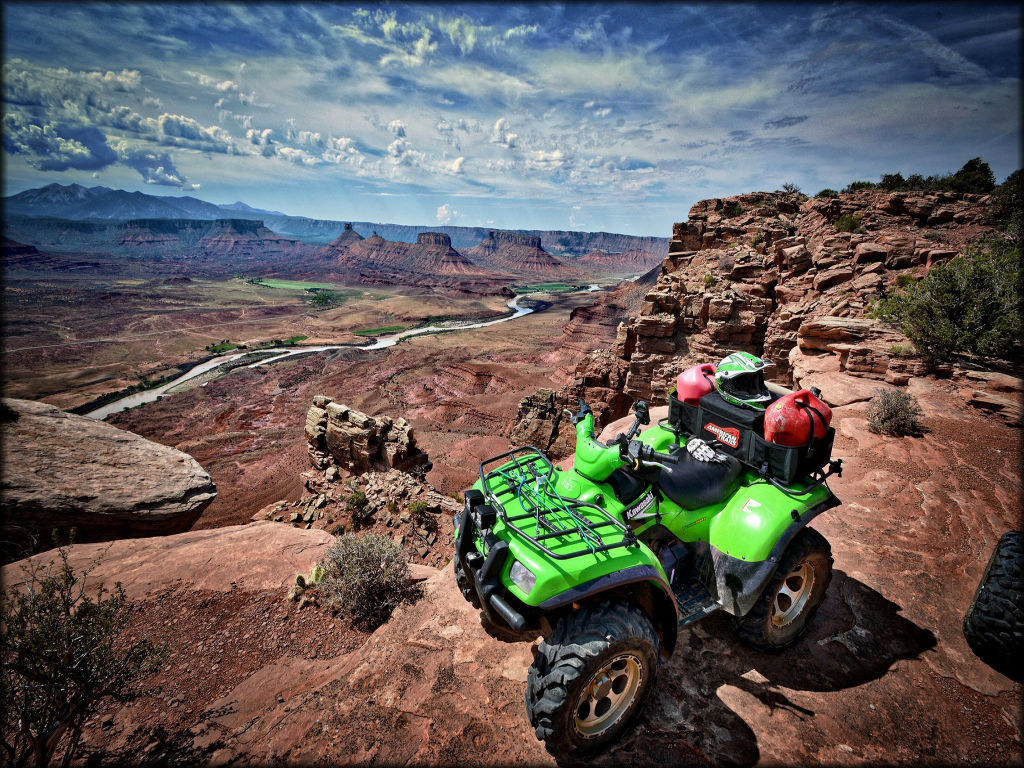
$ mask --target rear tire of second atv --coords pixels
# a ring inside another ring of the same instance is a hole
[[[775,573],[766,585],[760,597],[747,614],[733,620],[740,640],[761,651],[778,651],[795,642],[803,633],[823,601],[831,578],[833,561],[830,544],[825,537],[812,528],[802,528],[785,550]],[[776,627],[772,620],[776,596],[785,581],[787,575],[804,563],[808,564],[813,569],[814,579],[811,593],[804,607],[788,626]]]
[[[646,614],[627,603],[605,601],[599,604],[586,605],[559,620],[553,633],[540,643],[529,672],[525,697],[528,720],[545,747],[562,764],[572,765],[588,755],[617,741],[639,712],[655,684],[659,663],[659,638]],[[642,663],[642,679],[628,708],[608,730],[590,738],[584,737],[576,727],[577,706],[583,691],[605,662],[622,653],[629,653]]]
[[[963,629],[966,640],[976,655],[999,672],[1018,682],[1024,682],[1024,609],[1020,597],[1024,584],[1024,531],[1011,531],[1004,534],[997,543],[965,618]]]

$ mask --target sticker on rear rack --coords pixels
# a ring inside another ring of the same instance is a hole
[[[633,520],[650,513],[655,505],[655,498],[652,492],[648,491],[639,501],[625,511],[625,517],[630,520]]]
[[[704,425],[704,429],[714,435],[716,439],[725,445],[731,448],[737,448],[739,443],[740,435],[739,430],[732,428],[724,428],[712,423]]]

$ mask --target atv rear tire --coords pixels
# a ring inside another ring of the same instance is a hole
[[[591,604],[561,618],[550,636],[540,643],[527,680],[526,705],[529,722],[550,753],[561,759],[579,758],[615,742],[629,726],[655,684],[659,662],[659,639],[648,617],[630,604],[606,602]]]
[[[742,641],[760,650],[771,651],[779,650],[795,642],[810,622],[825,596],[831,577],[833,559],[828,541],[814,529],[803,527],[786,549],[775,573],[765,586],[761,596],[746,615],[735,620],[738,635]]]
[[[480,609],[480,602],[476,590],[462,567],[458,556],[453,558],[453,564],[457,586],[465,599],[475,608]]]
[[[1024,606],[1021,602],[1021,594],[1024,590],[1024,531],[1011,531],[1004,534],[997,543],[964,621],[963,630],[968,643],[977,656],[1001,673],[1018,682],[1024,682]]]

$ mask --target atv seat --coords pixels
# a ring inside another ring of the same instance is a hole
[[[679,459],[675,465],[667,465],[668,469],[661,472],[657,485],[661,491],[670,499],[684,508],[692,510],[716,503],[733,493],[739,484],[742,466],[734,457],[727,456],[725,462],[702,462],[692,457],[684,448],[680,450]]]

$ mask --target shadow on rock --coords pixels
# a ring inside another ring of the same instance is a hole
[[[896,661],[915,657],[937,645],[935,635],[899,615],[902,608],[866,585],[836,570],[825,601],[807,632],[796,644],[774,655],[757,651],[739,643],[728,616],[718,612],[700,624],[681,630],[675,656],[662,668],[660,681],[632,736],[606,755],[594,761],[595,766],[628,762],[649,763],[751,765],[761,758],[756,736],[750,725],[723,700],[751,695],[767,708],[769,716],[786,709],[798,718],[797,724],[815,716],[814,711],[791,700],[784,689],[821,692],[844,690],[884,676]],[[772,720],[772,728],[784,728],[789,720]],[[794,732],[798,744],[801,734]]]

